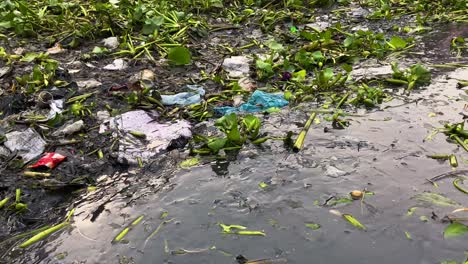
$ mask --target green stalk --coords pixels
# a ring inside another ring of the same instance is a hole
[[[448,160],[450,157],[450,155],[446,154],[434,154],[430,155],[427,155],[428,158],[437,159]]]
[[[21,191],[19,188],[17,189],[16,190],[15,202],[18,203],[20,202],[21,192]]]
[[[348,98],[350,94],[349,92],[347,93],[343,96],[339,102],[336,107],[336,109],[340,108],[346,101]]]
[[[449,161],[450,165],[454,168],[458,167],[458,162],[456,156],[453,154],[451,154],[449,158]]]
[[[460,180],[461,181],[463,182],[463,179],[462,178],[458,178],[454,180],[453,183],[454,187],[458,189],[460,191],[466,194],[468,194],[468,190],[465,189],[459,185]]]
[[[459,136],[455,135],[451,135],[450,138],[455,140],[464,150],[468,152],[468,146],[463,142],[465,141],[461,140]]]
[[[294,144],[293,149],[296,152],[300,151],[303,147],[305,139],[305,138],[311,125],[312,125],[313,121],[316,117],[317,113],[315,112],[313,112],[310,116],[305,125],[303,129],[300,133]]]
[[[6,198],[4,198],[4,199],[0,201],[0,209],[4,207],[8,202],[10,198],[8,197]]]
[[[409,83],[406,81],[397,79],[387,78],[389,79],[385,79],[385,81],[392,84],[401,85],[406,85]]]
[[[69,225],[69,222],[63,222],[63,223],[56,225],[50,228],[39,233],[32,237],[28,240],[20,245],[19,247],[21,248],[25,248],[44,239],[53,233],[57,232],[58,231],[68,225]]]
[[[114,243],[116,242],[120,242],[126,235],[131,229],[139,223],[141,222],[141,221],[144,217],[144,215],[141,215],[136,219],[129,225],[125,228],[114,238],[112,242]]]
[[[46,238],[52,234],[60,230],[70,224],[70,219],[74,212],[73,208],[67,215],[66,220],[63,222],[40,232],[29,239],[23,243],[18,247],[22,248],[25,248]]]

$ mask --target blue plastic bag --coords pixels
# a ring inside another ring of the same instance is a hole
[[[205,94],[205,91],[203,87],[198,85],[187,85],[186,87],[189,92],[184,92],[173,95],[161,95],[161,103],[164,105],[187,105],[196,104],[201,102],[202,98]]]
[[[215,108],[215,111],[223,115],[240,112],[247,112],[252,113],[265,111],[270,108],[280,108],[288,105],[288,101],[284,99],[283,94],[274,94],[268,93],[258,90],[256,90],[251,96],[247,102],[241,105],[237,108],[228,106],[218,107]]]

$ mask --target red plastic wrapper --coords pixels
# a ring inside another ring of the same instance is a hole
[[[50,169],[52,169],[54,168],[60,163],[67,158],[66,157],[66,156],[56,153],[52,152],[53,153],[47,153],[34,164],[28,167],[31,168],[35,168],[46,167]]]

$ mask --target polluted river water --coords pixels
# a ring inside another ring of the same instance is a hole
[[[400,62],[404,65],[419,62],[425,62],[433,72],[431,84],[404,97],[397,96],[372,111],[361,109],[346,117],[351,124],[346,129],[332,129],[321,115],[311,127],[302,150],[296,153],[285,148],[283,141],[270,140],[260,146],[249,146],[241,150],[235,159],[217,160],[204,160],[199,165],[186,169],[179,168],[178,150],[159,155],[149,166],[141,168],[134,167],[111,174],[97,175],[96,189],[69,203],[74,210],[70,225],[49,237],[41,246],[26,250],[13,247],[3,254],[0,263],[158,263],[192,264],[245,263],[336,264],[340,263],[365,264],[381,263],[436,264],[451,260],[461,263],[466,259],[468,236],[444,238],[444,230],[448,224],[443,219],[456,209],[467,207],[468,195],[455,188],[450,177],[431,183],[428,179],[450,172],[466,175],[467,160],[465,151],[456,144],[449,143],[445,134],[439,133],[431,139],[427,138],[435,128],[443,127],[444,122],[456,123],[461,121],[466,110],[466,92],[456,87],[459,80],[468,80],[468,67],[441,69],[429,65],[455,61],[443,47],[456,35],[468,36],[467,25],[461,24],[427,34],[424,47]],[[287,107],[276,113],[262,116],[262,131],[280,137],[290,131],[299,131],[312,110],[321,106],[316,104],[303,103],[295,107]],[[368,65],[355,69],[356,77],[363,78],[391,74],[390,65]],[[445,161],[439,161],[426,156],[434,153],[455,153],[458,157],[458,166],[455,170]],[[436,205],[420,198],[430,192],[447,197],[455,202],[448,206]],[[363,191],[365,195],[360,199],[351,199],[349,193],[355,190]],[[347,221],[342,215],[350,215],[361,223],[361,228]],[[243,226],[231,233],[223,231],[222,225]],[[468,63],[466,57],[456,59],[458,64]],[[462,212],[459,217],[466,217],[466,212]]]
[[[235,259],[239,254],[249,259],[268,259],[267,263],[435,263],[448,259],[462,259],[466,244],[466,238],[443,239],[443,231],[446,225],[438,221],[456,208],[430,205],[418,201],[414,196],[428,191],[442,194],[463,205],[468,200],[465,194],[453,188],[451,178],[440,180],[437,189],[426,180],[451,170],[447,163],[427,158],[426,153],[462,153],[462,149],[447,143],[445,135],[437,135],[431,141],[424,140],[433,127],[440,127],[440,121],[457,120],[465,102],[455,99],[461,91],[456,88],[457,79],[468,76],[468,69],[460,69],[440,74],[427,89],[412,95],[423,100],[405,104],[394,99],[384,111],[377,111],[353,117],[349,128],[324,133],[324,124],[314,124],[308,135],[303,152],[291,153],[275,142],[260,149],[250,149],[240,152],[237,160],[223,163],[209,163],[186,170],[167,168],[163,159],[157,172],[131,172],[117,175],[103,176],[97,186],[110,193],[137,185],[133,192],[113,196],[99,215],[92,220],[92,215],[100,201],[107,201],[110,195],[102,194],[94,201],[92,192],[77,204],[72,227],[55,237],[40,249],[17,257],[35,263],[236,263]],[[284,110],[264,120],[265,129],[272,132],[285,131],[297,121],[303,120],[308,112]],[[326,204],[332,197],[347,197],[351,190],[366,190],[374,194],[365,196],[365,200],[330,206]],[[221,233],[219,224],[238,225],[264,232],[266,236],[253,236]],[[111,243],[118,233],[140,215],[145,215],[140,223],[132,227],[120,243]],[[365,226],[366,230],[357,229],[332,210],[352,215]],[[158,180],[158,174],[171,175],[168,181]],[[313,230],[305,225],[311,223],[318,224],[320,228]],[[415,207],[414,213],[409,215],[408,210]],[[147,239],[159,227],[158,232]],[[467,165],[462,164],[459,171]]]

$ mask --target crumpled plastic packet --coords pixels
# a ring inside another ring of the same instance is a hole
[[[188,92],[184,92],[173,95],[161,95],[161,103],[164,105],[187,105],[196,104],[201,102],[202,98],[205,94],[205,90],[202,86],[198,85],[186,85]]]
[[[221,107],[215,107],[214,110],[219,113],[223,115],[240,112],[245,112],[252,113],[265,111],[270,108],[280,108],[286,106],[289,102],[285,100],[283,94],[274,94],[265,92],[258,90],[256,90],[249,99],[247,103],[242,104],[238,107],[225,106]]]
[[[131,111],[109,119],[100,126],[100,134],[109,131],[113,131],[112,136],[119,139],[119,147],[117,153],[117,160],[122,163],[138,164],[138,158],[144,162],[166,149],[171,143],[171,141],[181,138],[191,138],[192,135],[190,123],[184,120],[180,120],[170,123],[158,123],[146,112],[142,110]]]
[[[46,167],[50,169],[54,168],[59,164],[66,159],[66,156],[62,155],[58,153],[51,152],[49,153],[44,153],[46,154],[35,163],[35,164],[28,166],[29,168],[38,169],[36,168]]]
[[[25,163],[26,163],[32,160],[43,153],[45,149],[46,143],[42,138],[36,131],[31,128],[29,128],[23,131],[16,131],[5,134],[6,140],[3,145],[13,152],[17,152],[17,155],[21,157]]]

